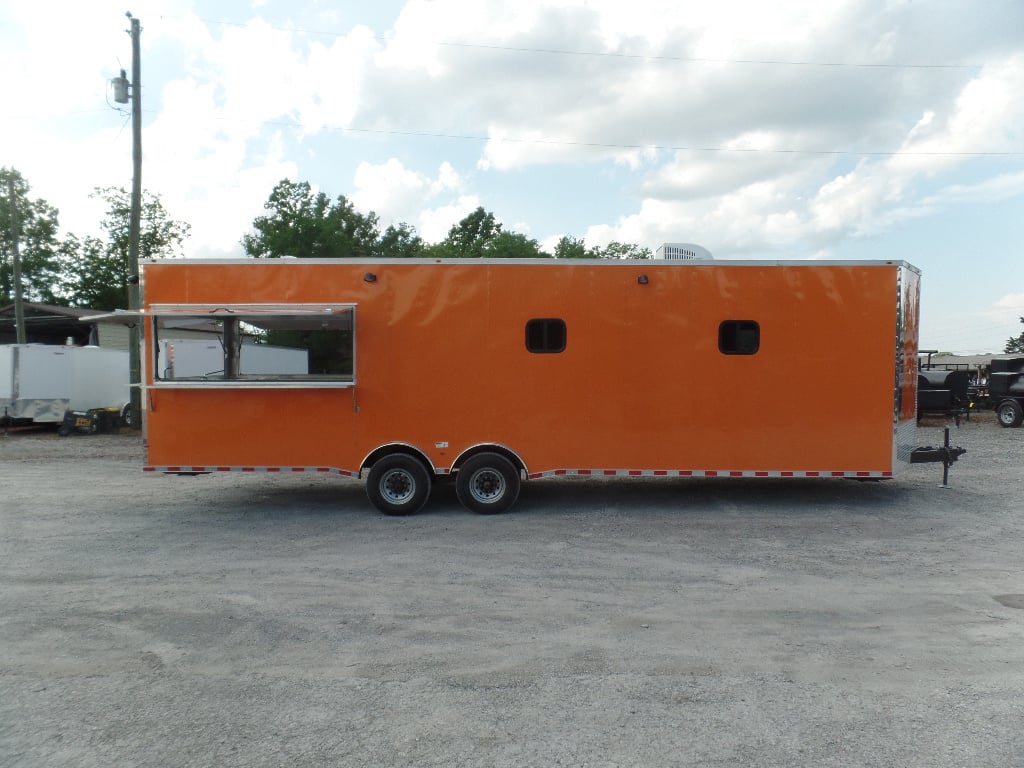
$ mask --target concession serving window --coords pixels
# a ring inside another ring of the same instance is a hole
[[[355,304],[307,305],[290,305],[154,306],[146,313],[150,326],[154,386],[313,387],[347,387],[355,384]]]

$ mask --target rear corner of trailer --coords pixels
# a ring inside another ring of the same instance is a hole
[[[909,466],[911,453],[917,442],[916,416],[917,410],[918,344],[921,275],[918,269],[906,263],[899,263],[896,268],[897,297],[896,320],[896,382],[894,403],[893,436],[893,473],[899,472]]]

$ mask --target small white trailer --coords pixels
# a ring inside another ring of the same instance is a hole
[[[129,357],[127,352],[90,346],[83,347],[36,344],[0,344],[0,418],[7,422],[61,423],[67,411],[85,411],[101,408],[122,408],[129,400]]]
[[[220,338],[214,337],[210,339],[184,338],[161,339],[159,343],[158,358],[161,362],[161,377],[168,380],[181,379],[202,379],[212,377],[223,378],[225,355],[224,344]],[[239,348],[239,374],[308,374],[308,350],[264,344],[244,343]]]

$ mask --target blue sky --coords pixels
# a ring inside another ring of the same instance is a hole
[[[492,211],[505,226],[550,245],[566,233],[598,246],[615,239],[655,248],[665,241],[699,242],[720,259],[901,259],[923,270],[921,347],[950,351],[995,352],[1024,329],[1024,95],[1024,4],[1016,0],[918,0],[780,1],[578,0],[430,0],[343,2],[150,0],[129,8],[142,22],[143,181],[175,217],[193,225],[186,252],[197,257],[241,255],[239,242],[279,179],[305,180],[332,197],[343,195],[388,223],[408,222],[431,242],[478,205]],[[93,187],[131,184],[131,133],[127,113],[114,104],[108,81],[132,62],[125,2],[8,3],[0,8],[0,55],[5,113],[0,119],[0,163],[25,175],[34,195],[58,206],[63,231],[95,235],[103,206],[88,196]]]

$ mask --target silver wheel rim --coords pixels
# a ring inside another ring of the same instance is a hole
[[[408,502],[416,493],[416,480],[411,473],[403,469],[393,469],[386,472],[382,477],[379,484],[379,489],[382,497],[386,499],[389,503],[398,505]]]
[[[1014,420],[1014,410],[1010,407],[1004,407],[999,410],[998,416],[1002,423],[1008,425],[1012,424]]]
[[[486,504],[491,503],[499,499],[505,494],[507,486],[504,476],[496,470],[489,468],[483,468],[473,473],[470,479],[468,488],[471,495],[475,501]]]

